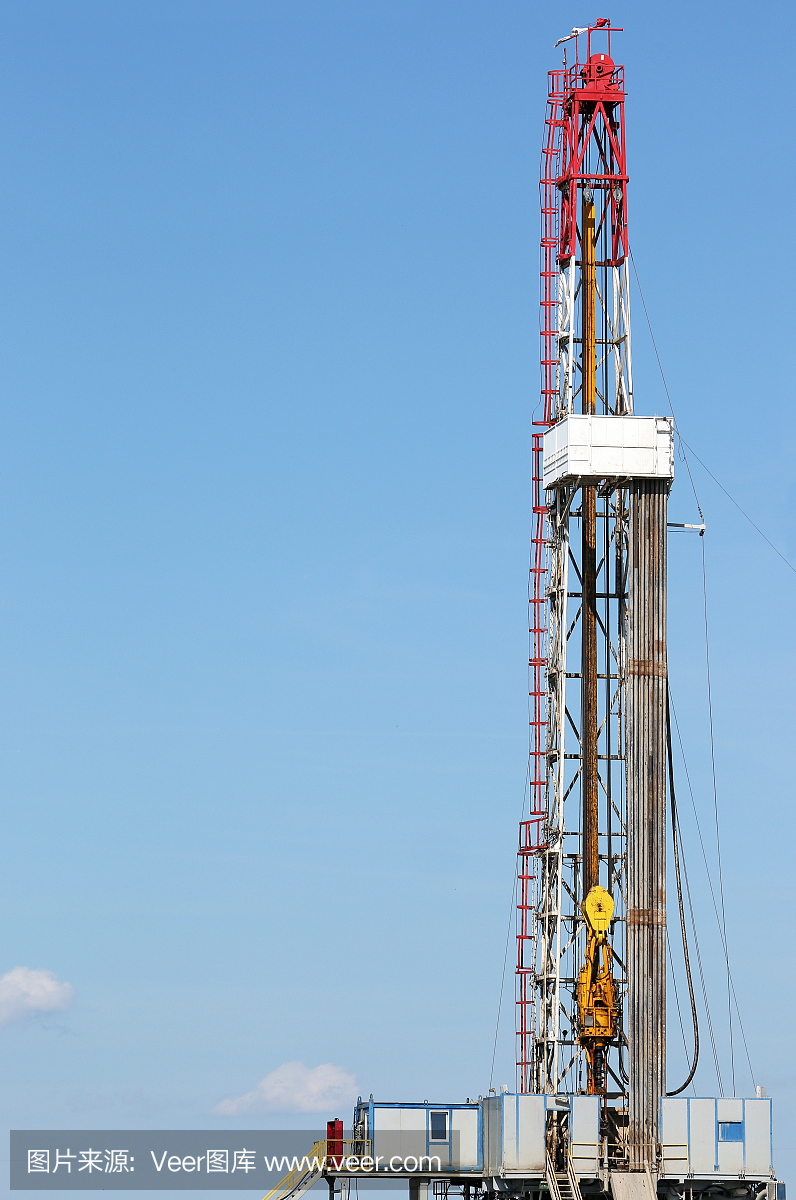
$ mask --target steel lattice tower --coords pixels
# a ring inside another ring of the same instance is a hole
[[[517,969],[516,973],[517,1087],[520,1092],[575,1092],[586,1089],[584,1056],[577,1038],[576,983],[586,941],[580,905],[593,884],[602,884],[614,899],[613,943],[619,969],[617,984],[623,1001],[627,991],[625,923],[627,904],[625,737],[629,486],[572,485],[544,491],[542,473],[543,432],[568,413],[631,415],[633,404],[628,277],[627,204],[624,122],[624,72],[610,60],[610,25],[603,20],[587,32],[587,61],[550,73],[541,170],[541,420],[533,422],[534,514],[529,588],[530,814],[521,824],[518,863]],[[626,1049],[621,1035],[605,1057],[603,1095],[621,1104],[628,1094]],[[607,53],[591,53],[594,27],[608,35]]]

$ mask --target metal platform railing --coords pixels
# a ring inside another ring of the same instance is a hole
[[[661,1147],[661,1174],[686,1175],[691,1174],[690,1159],[690,1149],[688,1143],[663,1143]],[[668,1164],[677,1164],[677,1169],[670,1169]],[[684,1162],[686,1166],[685,1172],[680,1167]],[[671,1151],[683,1151],[683,1153],[671,1153]]]

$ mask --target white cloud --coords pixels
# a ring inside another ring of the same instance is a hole
[[[36,1013],[63,1010],[71,1004],[75,991],[69,983],[60,981],[52,972],[45,969],[32,969],[25,967],[16,967],[0,977],[0,1026]]]
[[[338,1112],[355,1101],[357,1094],[356,1078],[343,1068],[330,1063],[308,1069],[302,1062],[294,1061],[282,1064],[266,1076],[253,1091],[238,1097],[223,1100],[212,1111],[217,1114],[226,1115],[271,1111],[313,1113],[334,1110]]]

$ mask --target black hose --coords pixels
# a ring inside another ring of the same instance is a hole
[[[694,1052],[693,1063],[685,1082],[677,1089],[665,1094],[670,1097],[678,1095],[689,1085],[695,1074],[699,1055],[699,1038],[697,1012],[689,959],[681,880],[678,840],[678,823],[674,783],[669,694],[667,681],[666,706],[666,723],[669,783],[675,870],[685,967],[692,1013],[694,1036]]]

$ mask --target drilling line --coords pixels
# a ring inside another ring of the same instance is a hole
[[[666,1092],[667,1096],[675,1096],[685,1090],[695,1075],[699,1058],[699,1034],[696,1004],[690,966],[683,901],[678,840],[679,824],[675,794],[669,694],[667,681],[666,712],[666,728],[669,786],[671,806],[674,860],[681,930],[683,945],[685,968],[692,1014],[694,1037],[694,1054],[689,1073],[684,1083],[676,1091]],[[674,969],[672,963],[673,979]]]
[[[508,950],[511,931],[511,920],[516,895],[517,881],[517,868],[515,863],[514,884],[512,894],[504,958],[503,970],[500,991],[495,1035],[489,1085],[490,1090],[492,1086],[501,1012],[504,989]]]
[[[508,949],[511,932],[511,924],[512,916],[515,912],[514,905],[516,895],[518,878],[518,868],[517,859],[515,858],[514,878],[508,924],[502,976],[498,1007],[489,1086],[492,1087],[500,1020],[505,982]],[[524,817],[525,807],[530,780],[530,752],[529,755],[520,821],[520,826]]]
[[[680,840],[680,846],[685,884],[688,901],[701,984],[706,1013],[720,1096],[724,1096],[723,1086],[708,999],[698,939],[696,929],[695,915],[691,895],[681,831],[678,829]]]
[[[708,699],[711,753],[718,866],[724,947],[727,970],[727,992],[733,1097],[736,1094],[732,1016],[731,986],[728,947],[726,931],[726,915],[723,888],[723,880],[721,856],[714,743],[711,679],[710,672],[706,585],[705,541],[703,536],[702,543],[703,588]]]
[[[697,810],[681,733],[674,703],[672,698],[671,704],[673,716],[691,800],[697,830],[715,915],[722,945],[725,951],[722,928],[711,875]],[[731,975],[731,984],[737,1019],[754,1088],[756,1084],[755,1074],[752,1066],[741,1013]],[[681,850],[684,855],[681,833]]]
[[[661,361],[643,294],[632,248],[629,249],[637,284],[653,346],[667,399],[672,415],[675,430],[681,443],[683,442],[679,429],[665,377]],[[687,456],[683,455],[684,460],[701,520],[704,526],[704,516],[698,498],[693,478]]]
[[[649,315],[647,310],[632,249],[630,249],[630,255],[640,296],[664,388],[673,418],[675,430],[682,447],[686,447],[738,510],[789,568],[796,573],[796,567],[774,544],[740,505],[683,437],[679,429],[654,336]],[[699,512],[704,522],[687,456],[683,452],[683,462],[685,463]]]
[[[789,561],[738,503],[721,483],[698,455],[682,436],[678,427],[677,432],[680,442],[688,448],[700,464],[738,510],[789,568],[796,573],[796,566]]]
[[[731,992],[735,994],[731,979],[726,931],[726,915],[724,901],[719,831],[712,708],[709,657],[704,537],[702,532],[703,590],[705,609],[705,624],[706,654],[712,764],[720,891],[722,911],[721,931],[728,977],[728,1009],[733,1095],[735,1095],[735,1079]],[[682,449],[687,444],[680,433],[643,293],[632,249],[629,248],[640,296],[662,381],[671,412],[675,430],[680,441],[682,454],[703,526],[704,519],[687,456]],[[702,461],[697,459],[739,510],[783,560],[796,573],[796,569],[776,548],[713,475]]]
[[[688,1062],[688,1052],[680,1003],[674,968],[673,958],[671,948],[670,940],[667,927],[666,934],[666,942],[669,959],[678,1015],[686,1060]],[[692,1082],[692,1091],[694,1091],[694,1087]]]

